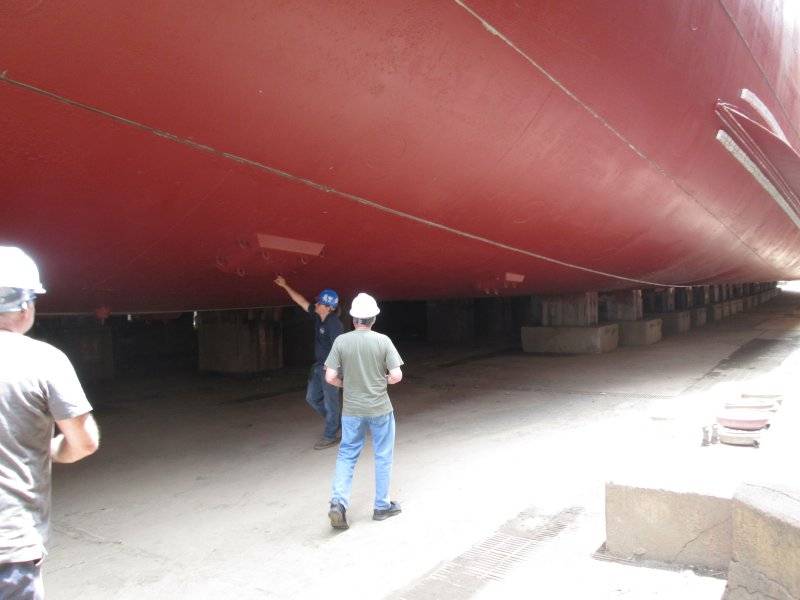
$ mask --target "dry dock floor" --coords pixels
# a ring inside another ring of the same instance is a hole
[[[797,477],[794,458],[768,448],[701,447],[701,427],[713,412],[713,392],[717,384],[786,374],[788,365],[800,358],[800,292],[786,291],[768,304],[644,348],[624,348],[597,356],[532,356],[513,350],[399,347],[407,361],[405,381],[391,389],[398,424],[392,496],[403,503],[403,514],[383,522],[372,522],[372,457],[369,445],[357,467],[348,532],[333,532],[327,520],[327,503],[336,451],[311,449],[322,429],[320,419],[304,404],[304,371],[290,371],[270,377],[240,379],[188,374],[116,381],[91,391],[104,438],[99,453],[77,464],[54,467],[53,532],[44,580],[50,600],[221,598],[393,600],[528,598],[720,599],[725,580],[696,573],[629,566],[592,557],[604,541],[604,482],[637,472],[680,474],[713,455],[716,467],[700,472],[706,483],[727,485],[758,470],[767,456],[777,476]]]

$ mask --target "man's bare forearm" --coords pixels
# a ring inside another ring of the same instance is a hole
[[[77,418],[59,422],[59,427],[68,434],[60,433],[51,440],[51,457],[54,462],[61,463],[71,463],[76,462],[94,453],[99,448],[99,431],[96,423],[92,415],[88,414]]]
[[[401,381],[403,376],[400,368],[397,368],[390,370],[387,376],[387,380],[389,384],[395,384]]]

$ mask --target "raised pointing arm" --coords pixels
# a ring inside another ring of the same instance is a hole
[[[274,283],[285,290],[291,299],[306,312],[307,312],[310,305],[310,302],[302,295],[288,285],[284,277],[280,276],[277,276]]]

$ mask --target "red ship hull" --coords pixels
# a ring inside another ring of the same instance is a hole
[[[40,307],[50,313],[173,311],[283,304],[286,296],[271,281],[278,272],[302,290],[369,291],[382,300],[509,294],[540,294],[646,286],[752,282],[800,278],[800,203],[800,11],[788,0],[677,0],[670,2],[619,1],[307,2],[203,3],[180,1],[142,6],[90,0],[54,4],[17,0],[0,7],[0,175],[0,242],[24,246],[39,262],[48,291]]]

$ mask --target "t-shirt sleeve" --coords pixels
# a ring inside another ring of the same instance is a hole
[[[404,362],[399,354],[392,341],[387,336],[386,341],[386,361],[385,365],[388,372],[395,368],[399,367],[404,364]]]
[[[334,340],[331,350],[325,362],[325,367],[339,371],[341,368],[341,356],[339,340]]]
[[[68,358],[61,352],[57,350],[52,354],[50,372],[46,383],[47,387],[47,399],[49,411],[55,420],[63,420],[77,417],[92,411],[92,407],[87,398],[74,369]]]

